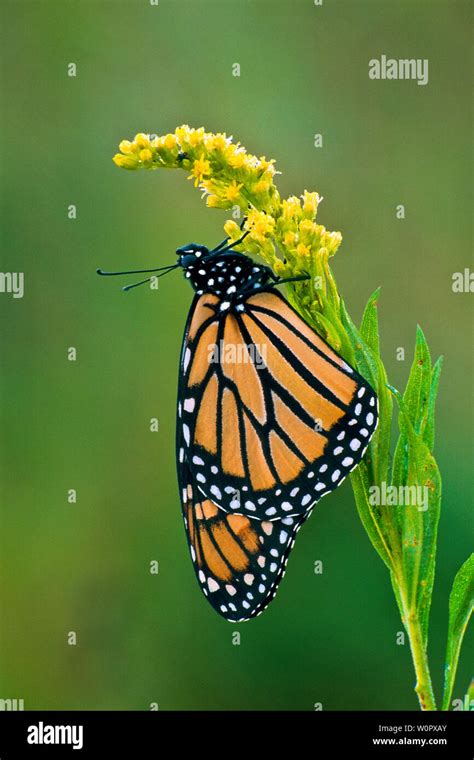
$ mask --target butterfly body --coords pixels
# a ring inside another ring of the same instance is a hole
[[[221,311],[228,309],[244,310],[239,305],[243,304],[246,298],[252,293],[265,287],[276,280],[275,276],[269,267],[256,264],[252,259],[245,255],[232,250],[214,252],[201,245],[191,243],[178,249],[179,257],[178,261],[191,285],[198,295],[209,293],[216,295],[222,299],[220,306]]]

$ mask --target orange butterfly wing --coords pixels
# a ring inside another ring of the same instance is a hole
[[[203,496],[196,484],[190,467],[184,462],[179,472],[183,514],[191,557],[199,584],[205,596],[217,612],[230,621],[243,621],[259,615],[274,597],[280,582],[284,575],[288,558],[297,532],[308,516],[288,517],[276,521],[255,520],[241,514],[229,514],[219,508],[210,500]]]
[[[266,520],[302,515],[319,499],[336,488],[361,459],[377,424],[377,398],[369,384],[339,356],[300,317],[277,290],[270,289],[252,294],[237,314],[220,311],[220,299],[207,293],[195,299],[184,339],[180,373],[178,419],[178,465],[185,460],[192,471],[196,486],[202,494],[224,510]]]

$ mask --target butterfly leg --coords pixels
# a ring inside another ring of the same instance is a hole
[[[250,230],[247,230],[239,239],[224,247],[219,249],[219,253],[224,253],[232,249],[236,246],[243,242],[243,241],[247,236],[250,232]],[[214,253],[216,249],[215,249],[210,253]]]
[[[306,275],[290,278],[280,278],[276,276],[269,267],[264,267],[262,266],[259,272],[249,279],[238,295],[240,296],[255,292],[256,285],[260,284],[263,289],[271,280],[271,285],[280,285],[289,282],[310,280],[310,275]]]
[[[230,238],[228,236],[223,240],[210,251],[211,255],[212,254],[219,252],[228,242]]]
[[[273,281],[275,285],[279,285],[284,284],[289,282],[306,281],[312,278],[311,277],[310,275],[303,275],[301,276],[289,278],[277,278]]]
[[[228,235],[227,237],[211,250],[210,253],[215,254],[213,253],[221,252],[222,248],[227,244],[230,239]],[[241,231],[242,230],[244,225],[247,218],[246,215],[239,226]],[[234,246],[238,243],[233,243]]]

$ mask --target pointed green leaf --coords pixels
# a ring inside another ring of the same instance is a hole
[[[361,336],[377,358],[380,354],[379,345],[378,312],[377,305],[380,292],[380,288],[379,286],[370,297],[365,308],[361,324],[360,331]]]
[[[440,376],[443,363],[443,358],[441,355],[438,359],[433,368],[431,375],[431,379],[430,390],[428,400],[427,412],[424,425],[422,426],[423,436],[428,448],[432,451],[434,447],[435,431],[435,408]]]
[[[370,482],[367,473],[367,467],[364,461],[351,473],[351,482],[358,511],[361,521],[366,531],[373,546],[383,561],[390,570],[393,566],[391,557],[389,539],[385,531],[385,527],[381,518],[380,506],[370,504],[369,494]]]
[[[339,307],[340,298],[337,287],[334,277],[333,273],[328,263],[327,258],[323,257],[323,269],[325,277],[324,277],[326,284],[326,292],[327,298],[331,306],[333,311],[337,311]]]
[[[402,398],[398,393],[400,437],[394,462],[392,484],[397,490],[396,505],[394,509],[402,541],[402,566],[410,612],[416,612],[420,622],[424,645],[427,645],[429,615],[434,581],[437,532],[440,511],[441,495],[441,478],[436,462],[421,435],[416,433]]]
[[[391,435],[393,406],[392,397],[387,387],[387,377],[383,363],[379,359],[378,363],[379,379],[376,388],[379,404],[379,421],[378,426],[371,443],[371,451],[374,461],[374,477],[376,483],[387,482],[389,476]]]
[[[344,303],[341,299],[341,318],[343,325],[347,332],[352,345],[358,370],[361,374],[376,391],[377,385],[378,373],[377,360],[373,353],[360,334],[349,315]]]
[[[405,610],[404,610],[400,592],[400,587],[396,577],[393,571],[390,574],[390,576],[392,587],[403,624],[405,625],[406,621],[405,620]]]
[[[406,436],[404,433],[400,432],[396,446],[392,466],[392,473],[391,484],[397,487],[406,484],[407,479],[408,461],[408,445]]]
[[[415,352],[414,358],[405,392],[403,398],[405,410],[416,432],[419,433],[426,420],[428,405],[428,401],[431,385],[431,358],[424,334],[419,325],[417,328]]]
[[[444,692],[442,709],[447,710],[449,709],[462,642],[471,615],[474,607],[474,554],[471,554],[455,576],[449,602],[449,616],[448,637],[446,655]]]
[[[390,441],[392,418],[392,398],[387,386],[387,379],[384,366],[380,358],[366,342],[355,326],[347,312],[344,304],[341,300],[341,318],[353,347],[357,368],[360,373],[371,385],[377,394],[379,403],[379,421],[377,429],[369,446],[369,457],[373,473],[373,482],[378,484],[387,480],[390,458]],[[370,297],[367,308],[370,312],[373,307],[369,306],[377,292]],[[372,339],[374,330],[374,316],[372,312]]]

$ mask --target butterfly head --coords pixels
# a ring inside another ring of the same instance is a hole
[[[178,265],[182,267],[186,270],[190,268],[191,269],[205,256],[209,253],[209,249],[205,246],[194,243],[190,243],[177,249],[176,253],[178,257]]]

